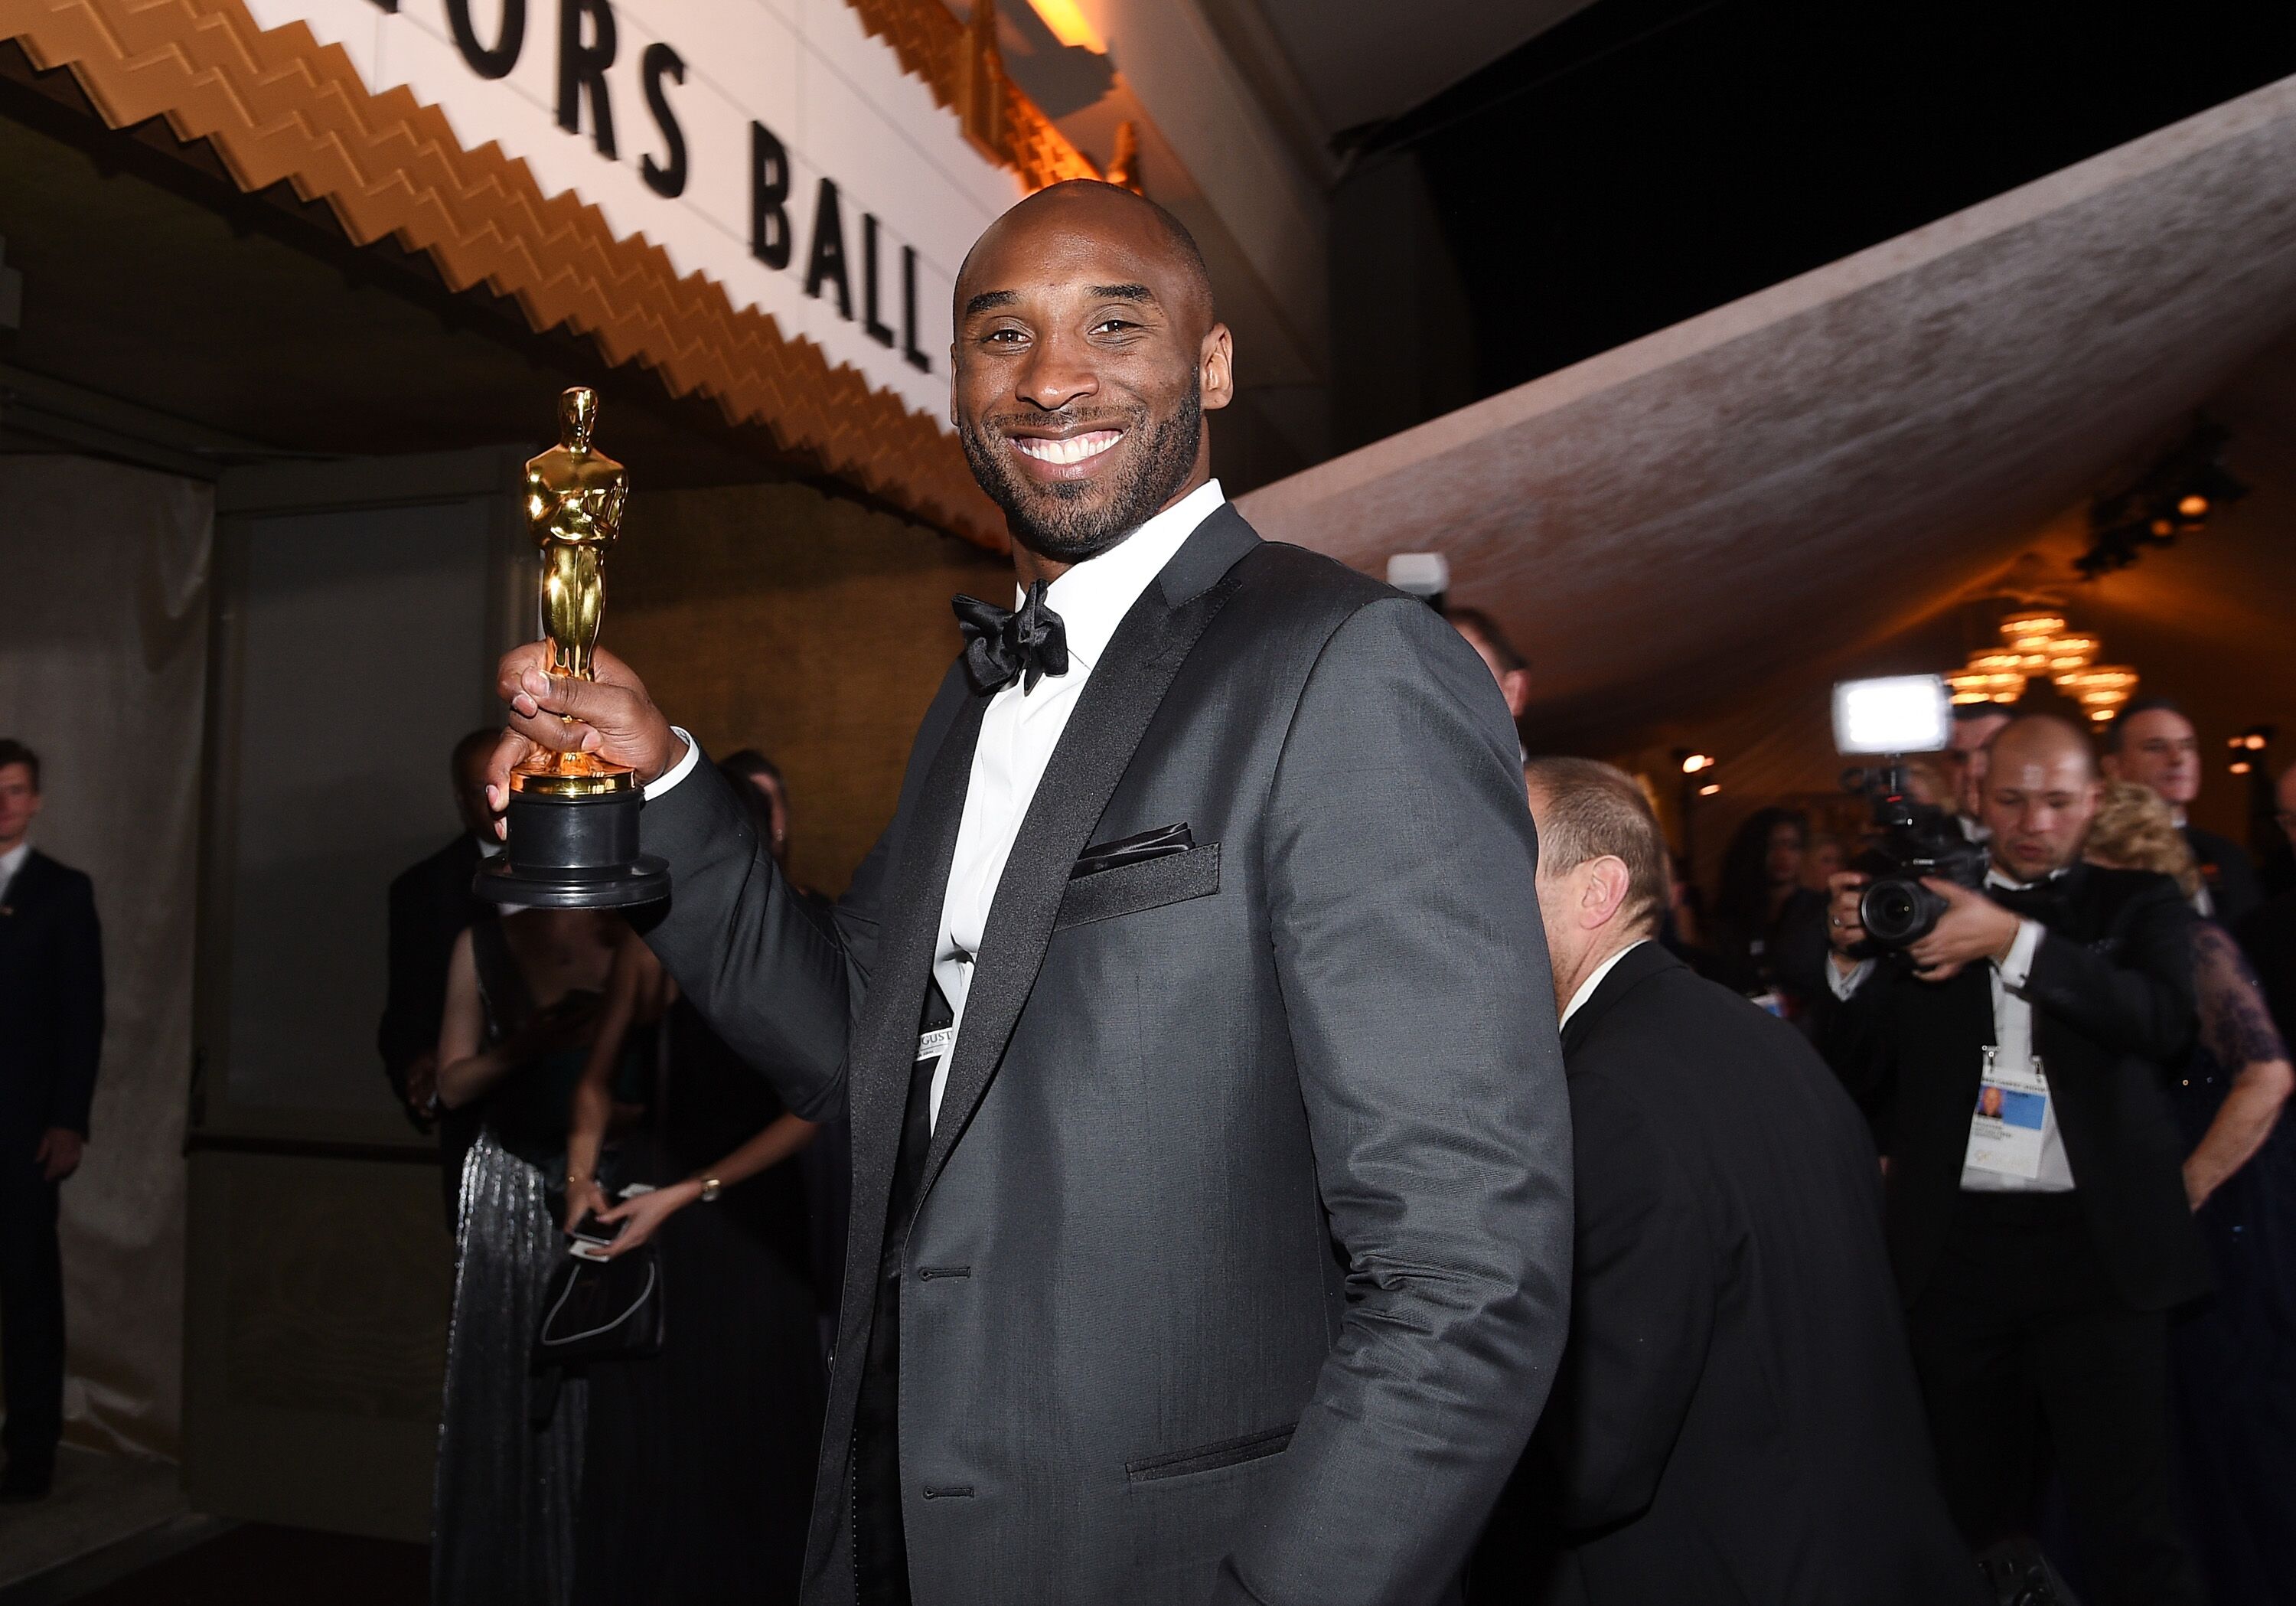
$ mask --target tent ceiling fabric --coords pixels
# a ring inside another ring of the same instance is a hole
[[[1740,696],[1789,665],[1882,639],[1930,613],[2019,551],[2039,524],[2088,495],[2296,319],[2296,78],[2289,78],[1836,263],[1253,492],[1241,505],[1265,535],[1309,546],[1375,574],[1395,551],[1439,549],[1451,562],[1453,598],[1493,612],[1533,661],[1535,693],[1527,723],[1557,745],[1616,739],[1636,724]]]

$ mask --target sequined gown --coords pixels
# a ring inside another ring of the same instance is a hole
[[[2215,1272],[2216,1293],[2178,1314],[2171,1328],[2171,1380],[2177,1404],[2181,1515],[2215,1606],[2296,1606],[2296,1113],[2285,1111],[2260,1150],[2213,1193],[2198,1215]],[[2240,1066],[2288,1057],[2253,977],[2231,937],[2212,923],[2202,922],[2196,937],[2195,977],[2200,1000],[2202,1045],[2171,1091],[2189,1150],[2206,1133]]]
[[[566,1606],[573,1588],[575,1513],[581,1479],[586,1400],[583,1382],[570,1379],[554,1399],[538,1390],[528,1365],[544,1287],[564,1242],[550,1198],[562,1191],[570,1100],[589,1050],[576,1044],[539,1056],[508,1077],[487,1099],[484,1126],[464,1165],[458,1229],[458,1266],[449,1342],[436,1482],[432,1573],[435,1606]],[[533,1000],[496,922],[485,922],[471,932],[490,1045],[519,1030],[534,1014]],[[543,1422],[530,1420],[538,1404],[548,1408]]]

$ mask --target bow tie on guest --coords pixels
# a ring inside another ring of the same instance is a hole
[[[1997,875],[1988,876],[1984,891],[1989,899],[2019,916],[2042,920],[2046,924],[2050,917],[2062,914],[2067,906],[2064,873],[2061,871],[2039,881],[2021,885],[2011,885]]]
[[[991,694],[1021,677],[1026,693],[1045,675],[1062,676],[1068,672],[1070,663],[1064,624],[1059,614],[1046,605],[1047,582],[1040,579],[1032,585],[1019,610],[1007,610],[968,595],[954,597],[953,607],[965,640],[964,663],[968,678],[978,694]]]

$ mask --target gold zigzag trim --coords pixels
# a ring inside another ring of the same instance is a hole
[[[969,47],[968,29],[940,0],[848,0],[869,33],[884,40],[893,50],[904,69],[930,86],[938,104],[951,109],[958,104],[963,55]],[[1042,111],[1005,78],[1001,96],[1003,133],[996,155],[1012,164],[1031,191],[1070,178],[1102,178],[1102,171],[1062,135]]]
[[[784,335],[770,314],[734,306],[723,287],[698,273],[678,277],[665,252],[641,235],[618,238],[595,208],[569,194],[545,195],[526,165],[490,143],[472,152],[458,146],[443,114],[403,88],[371,93],[339,47],[321,45],[301,22],[264,32],[237,0],[0,0],[0,37],[15,39],[42,70],[67,66],[106,122],[119,128],[162,116],[179,140],[207,140],[241,187],[255,192],[285,181],[303,201],[324,201],[355,244],[389,237],[429,255],[452,290],[480,284],[513,300],[537,332],[562,327],[594,339],[608,361],[651,366],[674,394],[707,396],[731,423],[763,424],[780,443],[815,456],[828,471],[992,550],[1007,548],[1001,519],[972,480],[958,446],[933,424],[803,338]]]

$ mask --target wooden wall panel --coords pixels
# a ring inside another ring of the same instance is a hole
[[[1009,602],[1013,581],[1009,562],[909,523],[803,487],[780,484],[634,496],[611,573],[604,643],[638,671],[659,704],[718,756],[742,745],[758,747],[785,769],[792,803],[793,871],[800,883],[838,893],[890,817],[914,727],[959,646],[948,599],[960,591]]]

